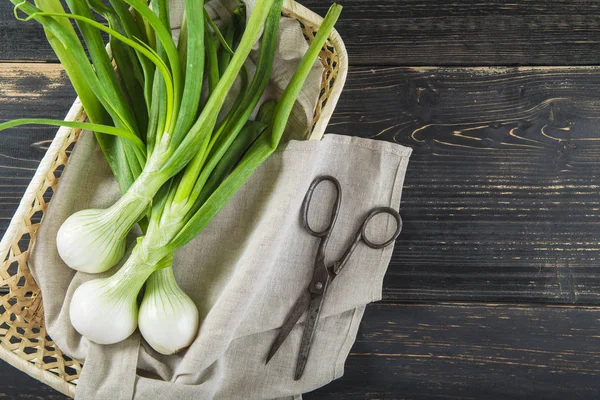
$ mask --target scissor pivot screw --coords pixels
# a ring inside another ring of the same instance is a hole
[[[323,284],[321,282],[317,282],[315,283],[315,287],[317,290],[321,290],[323,288]]]

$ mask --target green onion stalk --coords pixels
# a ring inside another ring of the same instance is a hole
[[[81,100],[89,122],[24,119],[0,123],[0,130],[24,124],[47,124],[92,130],[111,167],[123,196],[112,206],[103,210],[82,210],[68,218],[57,233],[57,249],[66,264],[79,271],[95,273],[105,271],[119,262],[125,251],[125,237],[137,222],[144,231],[122,268],[110,278],[91,280],[76,291],[70,307],[72,325],[88,339],[101,344],[115,343],[129,336],[137,325],[150,345],[162,354],[170,354],[190,344],[195,337],[199,322],[198,311],[192,300],[177,285],[172,267],[173,254],[203,229],[256,169],[277,147],[297,96],[309,71],[340,13],[342,7],[333,5],[295,74],[278,102],[268,101],[261,106],[255,121],[249,119],[268,83],[275,49],[282,0],[257,0],[245,30],[243,6],[235,10],[234,22],[221,33],[204,9],[202,1],[185,0],[185,13],[178,46],[171,39],[167,0],[154,0],[150,7],[142,0],[109,0],[109,4],[96,0],[66,0],[70,13],[66,13],[59,0],[35,0],[35,5],[26,1],[13,0],[16,18],[41,22],[47,38],[62,64]],[[244,63],[264,26],[255,76],[249,85]],[[222,121],[218,121],[227,95],[238,75],[243,85],[235,102]],[[116,72],[99,33],[108,33]],[[208,99],[201,100],[203,76],[208,84]],[[80,41],[68,19],[76,21],[85,46]],[[104,19],[108,26],[93,20],[91,9]],[[143,302],[138,310],[137,297],[145,283]]]
[[[147,232],[138,241],[123,267],[111,277],[88,281],[75,291],[70,307],[71,322],[76,329],[91,341],[108,344],[123,340],[134,331],[138,322],[145,338],[157,351],[168,354],[188,345],[195,339],[195,329],[186,329],[197,320],[195,307],[190,307],[175,287],[171,266],[173,253],[201,232],[252,174],[276,149],[281,139],[295,101],[316,59],[341,11],[341,6],[333,5],[324,20],[315,39],[310,45],[299,66],[278,102],[268,102],[262,106],[256,121],[239,122],[235,117],[252,111],[253,94],[246,96],[215,131],[204,155],[197,155],[177,178],[161,189],[153,206]],[[139,292],[146,281],[146,291],[139,310],[137,303]],[[166,334],[165,323],[171,325],[178,335]],[[159,299],[173,300],[166,312]],[[260,80],[259,67],[250,87]],[[230,148],[230,152],[222,152],[222,147]],[[175,335],[180,340],[170,343]],[[266,27],[265,36],[270,33]]]
[[[140,15],[154,34],[157,50],[135,37],[131,38],[91,19],[83,6],[84,0],[70,0],[71,13],[44,11],[26,1],[17,3],[16,10],[43,24],[77,60],[85,80],[91,82],[90,88],[111,116],[120,133],[126,131],[135,135],[138,125],[132,115],[131,108],[126,108],[116,88],[111,77],[102,75],[104,62],[90,64],[81,45],[59,20],[68,18],[76,20],[83,34],[83,27],[96,29],[97,37],[100,30],[109,33],[111,37],[129,46],[153,63],[156,69],[149,101],[150,107],[145,149],[140,146],[141,139],[133,141],[138,145],[138,152],[131,155],[144,162],[143,167],[120,199],[110,208],[84,210],[71,215],[63,224],[57,233],[57,247],[62,260],[73,269],[88,272],[103,272],[114,266],[122,257],[125,250],[126,236],[135,224],[146,215],[154,197],[162,186],[185,167],[204,146],[213,130],[226,97],[259,35],[275,0],[258,0],[253,9],[246,28],[232,58],[197,118],[201,80],[197,74],[204,50],[203,46],[187,46],[186,76],[183,76],[179,53],[170,33],[165,0],[154,2],[156,12],[141,0],[123,0]],[[204,13],[201,1],[185,0],[187,41],[199,40],[200,35],[189,32],[203,32]],[[95,39],[85,42],[91,54],[100,52]],[[20,124],[36,122],[30,119],[11,122]],[[116,133],[105,128],[104,133]],[[135,155],[145,151],[144,157]],[[0,124],[0,130],[8,127]],[[86,35],[93,39],[90,32]]]

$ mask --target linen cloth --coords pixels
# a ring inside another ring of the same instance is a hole
[[[383,278],[392,252],[392,246],[377,251],[360,244],[344,271],[330,285],[304,376],[297,382],[293,378],[303,325],[301,319],[279,351],[267,366],[264,362],[269,348],[287,314],[311,279],[318,240],[305,231],[300,222],[300,209],[304,194],[315,176],[329,174],[339,178],[343,192],[340,213],[327,249],[327,262],[335,261],[351,241],[368,211],[377,206],[399,207],[402,185],[411,149],[387,142],[327,134],[322,141],[291,141],[273,154],[253,175],[215,219],[192,241],[175,254],[174,269],[177,281],[198,306],[203,320],[197,338],[190,348],[170,356],[161,356],[140,340],[139,333],[116,345],[100,346],[83,339],[70,325],[68,311],[72,293],[82,283],[97,276],[73,271],[64,264],[57,253],[54,237],[61,223],[73,212],[90,207],[106,207],[119,197],[119,191],[92,134],[84,133],[78,142],[41,226],[31,258],[31,266],[42,292],[47,330],[58,346],[67,354],[85,363],[77,388],[77,399],[267,399],[286,398],[313,390],[342,375],[345,360],[354,341],[366,304],[381,299]],[[325,185],[315,193],[309,215],[316,229],[325,223],[332,192]],[[371,232],[389,231],[390,220],[375,220]]]
[[[344,363],[354,341],[366,304],[380,299],[382,282],[393,248],[374,250],[360,244],[346,268],[330,286],[304,376],[299,382],[293,378],[303,325],[303,317],[268,366],[264,363],[268,350],[287,314],[311,280],[318,240],[303,230],[300,219],[300,207],[306,190],[316,175],[329,174],[339,179],[343,190],[341,210],[327,250],[328,261],[336,260],[351,241],[368,211],[377,206],[399,207],[404,176],[411,150],[396,144],[328,134],[322,141],[290,141],[282,145],[255,173],[204,231],[175,255],[174,268],[177,281],[198,306],[202,321],[197,338],[189,348],[170,356],[161,355],[149,347],[137,332],[125,341],[111,346],[96,345],[81,337],[69,324],[69,305],[74,290],[87,280],[114,273],[118,267],[101,275],[77,273],[63,263],[56,250],[56,232],[64,220],[74,212],[88,208],[105,208],[113,204],[120,195],[112,174],[91,133],[84,132],[77,143],[40,227],[30,259],[30,266],[42,291],[47,331],[63,353],[85,363],[78,383],[76,397],[82,399],[289,399],[322,386],[343,374]],[[278,96],[291,77],[291,72],[307,47],[296,22],[282,17],[276,63],[266,98]],[[287,138],[303,138],[308,131],[319,89],[321,69],[317,62],[293,111],[293,119],[288,125]],[[326,224],[332,198],[331,188],[324,184],[315,193],[310,214],[311,223],[317,228]],[[376,236],[394,229],[393,219],[374,219],[368,230]],[[211,2],[207,6],[212,15],[227,20],[228,2]],[[172,18],[180,9],[175,1],[172,5]],[[132,232],[130,246],[139,232]]]

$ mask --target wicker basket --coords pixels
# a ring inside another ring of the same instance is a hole
[[[70,151],[78,139],[80,131],[76,129],[60,128],[40,164],[21,201],[0,244],[0,253],[3,262],[0,268],[0,358],[44,383],[73,398],[82,365],[63,354],[47,334],[44,325],[41,293],[28,268],[28,258],[39,226],[60,178],[60,173],[68,162]],[[313,125],[309,140],[318,140],[322,137],[341,93],[347,75],[347,53],[339,35],[334,29],[320,54],[324,70],[319,101],[314,112]],[[292,0],[285,0],[283,15],[300,21],[307,42],[311,42],[323,18]],[[77,99],[66,116],[65,120],[81,120],[86,119],[80,103]]]

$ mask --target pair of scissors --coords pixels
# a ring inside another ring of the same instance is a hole
[[[316,178],[311,184],[303,200],[301,215],[304,228],[313,236],[321,239],[316,256],[315,266],[312,279],[307,289],[297,301],[289,313],[278,335],[271,347],[265,363],[269,362],[289,335],[293,328],[304,313],[308,312],[305,324],[295,372],[295,380],[299,380],[304,372],[324,301],[329,285],[347,264],[350,257],[360,242],[364,243],[372,249],[382,249],[393,243],[400,234],[402,227],[402,221],[397,211],[389,207],[377,207],[370,211],[359,228],[353,241],[344,252],[341,258],[329,266],[325,264],[325,251],[339,213],[342,191],[339,181],[332,176],[327,175]],[[318,185],[325,181],[329,181],[335,186],[336,196],[329,223],[322,231],[316,231],[311,228],[308,219],[308,213],[313,194]],[[370,240],[367,234],[367,225],[378,214],[389,214],[396,220],[396,230],[390,238],[382,243],[376,243]]]

